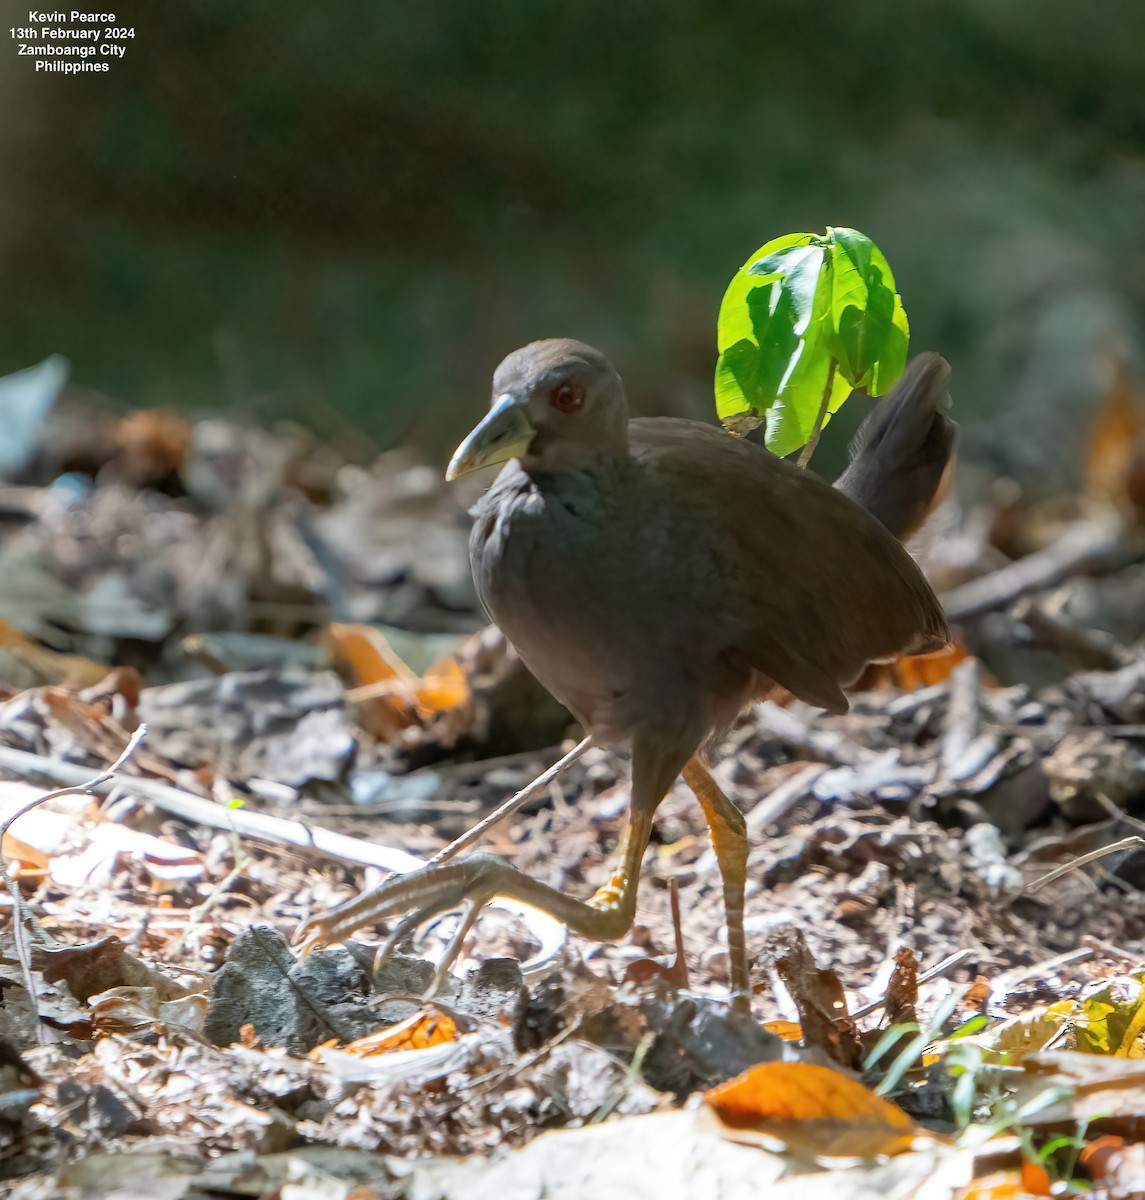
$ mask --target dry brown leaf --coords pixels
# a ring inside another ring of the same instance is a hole
[[[1079,1161],[1092,1180],[1103,1185],[1102,1194],[1114,1200],[1138,1200],[1145,1185],[1145,1142],[1137,1141],[1130,1143],[1121,1138],[1106,1136],[1093,1139],[1081,1153]]]
[[[884,1008],[886,1024],[917,1023],[918,983],[918,961],[912,950],[904,945],[896,952],[894,968],[886,989]]]
[[[1053,1103],[1039,1106],[1023,1119],[1027,1125],[1040,1126],[1090,1121],[1099,1123],[1100,1132],[1137,1137],[1145,1123],[1145,1063],[1139,1060],[1087,1054],[1074,1051],[1045,1051],[1028,1056],[1024,1062],[1024,1073],[1015,1081],[1013,1102],[1020,1110],[1032,1106],[1051,1090],[1061,1090],[1062,1096]]]
[[[805,1044],[822,1050],[834,1062],[848,1069],[858,1068],[864,1054],[856,1023],[849,1015],[844,987],[833,970],[818,967],[800,931],[792,926],[778,931],[772,936],[769,947],[776,972],[795,1004]]]
[[[1079,1163],[1088,1173],[1091,1179],[1100,1180],[1108,1169],[1112,1158],[1123,1151],[1127,1143],[1123,1137],[1112,1135],[1104,1135],[1088,1141],[1079,1154]]]
[[[163,1000],[154,987],[118,986],[90,996],[94,1033],[103,1036],[121,1035],[136,1036],[143,1032],[153,1032],[169,1038],[173,1027],[196,1033],[201,1030],[206,1016],[208,1000],[204,993],[195,993],[173,1000]]]
[[[878,1197],[947,1200],[972,1176],[973,1155],[941,1143],[930,1142],[916,1152],[848,1170],[806,1169],[786,1154],[771,1154],[755,1146],[736,1145],[718,1135],[711,1122],[684,1110],[610,1119],[581,1129],[549,1131],[520,1149],[507,1149],[497,1155],[417,1163],[405,1168],[409,1195],[450,1200],[587,1200],[598,1197],[629,1200],[671,1200],[679,1196],[747,1200],[871,1200]]]
[[[924,654],[904,656],[890,663],[874,663],[867,667],[855,686],[857,690],[876,691],[895,690],[914,691],[946,681],[955,667],[973,655],[962,641],[957,640],[939,650]],[[996,686],[996,682],[983,671],[983,686]]]
[[[843,1073],[812,1063],[765,1063],[752,1068],[728,1082],[703,1094],[725,1137],[782,1150],[816,1161],[827,1159],[869,1160],[888,1157],[910,1150],[920,1138],[931,1138],[904,1111]]]
[[[957,1191],[956,1200],[1023,1200],[1027,1197],[1041,1197],[1050,1195],[1048,1178],[1043,1169],[1024,1162],[1021,1171],[996,1172],[976,1180],[966,1188]],[[1041,1186],[1045,1177],[1045,1188]]]
[[[85,1001],[91,996],[119,987],[152,988],[161,1001],[180,999],[188,994],[188,989],[179,985],[128,952],[122,941],[113,934],[95,941],[71,946],[37,947],[32,954],[33,967],[41,971],[45,980],[50,983],[64,981],[73,996]]]
[[[26,636],[6,621],[0,619],[0,647],[18,660],[46,685],[60,685],[83,688],[92,687],[105,678],[112,669],[109,665],[96,662],[81,656],[65,654],[47,649]]]
[[[186,418],[162,409],[135,411],[124,416],[117,426],[115,438],[120,454],[118,466],[126,480],[139,487],[150,485],[181,472],[191,446],[192,428]]]
[[[1090,496],[1120,506],[1125,504],[1129,474],[1145,442],[1145,396],[1129,364],[1121,356],[1113,360],[1110,386],[1090,427],[1083,472],[1084,491]]]
[[[802,1041],[802,1026],[797,1022],[782,1020],[774,1020],[763,1023],[763,1029],[785,1040],[794,1041]]]
[[[459,663],[452,656],[437,661],[420,677],[400,658],[380,631],[370,626],[331,624],[323,636],[336,664],[357,684],[348,695],[351,700],[360,705],[364,724],[369,732],[384,740],[392,740],[404,729],[415,724],[423,724],[439,713],[450,711],[467,702],[470,695],[467,679]]]
[[[344,1048],[346,1053],[366,1057],[402,1050],[416,1050],[456,1041],[458,1036],[458,1029],[451,1017],[441,1012],[423,1011],[414,1014],[404,1020],[350,1043]]]

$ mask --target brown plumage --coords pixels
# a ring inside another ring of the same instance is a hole
[[[719,790],[696,752],[751,700],[779,684],[810,703],[841,713],[848,705],[842,690],[870,660],[938,648],[949,639],[941,608],[916,564],[893,534],[910,531],[927,512],[951,449],[952,428],[939,411],[948,369],[938,356],[923,356],[871,416],[840,489],[710,425],[675,419],[629,420],[621,380],[605,356],[579,341],[551,340],[531,344],[509,356],[494,373],[492,410],[456,452],[448,476],[511,459],[475,509],[470,551],[476,587],[486,608],[542,683],[573,712],[597,742],[632,745],[632,807],[617,873],[587,904],[563,895],[487,855],[425,868],[311,924],[325,938],[413,907],[409,924],[467,900],[472,908],[494,895],[513,896],[546,910],[586,936],[604,940],[621,935],[633,920],[637,880],[655,809],[679,773],[696,793],[707,819],[724,883],[733,994],[745,1004],[748,984],[742,917],[747,846],[743,817]]]
[[[840,686],[852,681],[872,659],[936,648],[948,639],[941,609],[915,562],[885,527],[838,490],[753,444],[697,422],[670,419],[616,420],[626,414],[620,380],[602,355],[576,342],[538,342],[510,356],[498,371],[495,388],[522,397],[541,444],[505,468],[476,509],[470,547],[475,580],[486,609],[543,684],[602,742],[670,729],[682,764],[709,735],[727,725],[748,700],[765,693],[773,680],[809,702],[840,713],[848,706]],[[554,410],[548,400],[555,381],[584,388],[584,406],[572,415]],[[564,431],[582,421],[600,434],[571,461]]]

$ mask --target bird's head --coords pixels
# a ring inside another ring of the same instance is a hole
[[[627,450],[627,410],[622,382],[609,360],[600,351],[570,338],[536,341],[510,354],[494,372],[490,411],[456,450],[446,471],[447,480],[485,466],[517,458],[529,469],[552,471],[582,468],[596,461],[623,456]]]

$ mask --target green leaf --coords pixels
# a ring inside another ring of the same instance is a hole
[[[854,387],[868,386],[875,366],[883,358],[892,329],[895,306],[894,279],[886,259],[870,239],[852,229],[837,228],[830,230],[833,255],[833,284],[831,302],[829,344],[839,363],[839,370]]]
[[[796,233],[773,239],[751,255],[732,279],[722,300],[717,323],[717,341],[720,354],[743,337],[750,337],[752,333],[752,323],[746,308],[748,294],[768,282],[767,278],[748,274],[748,270],[757,262],[787,247],[808,244],[811,238],[810,234]]]
[[[881,358],[873,365],[866,388],[869,394],[875,397],[884,394],[898,381],[906,365],[909,343],[909,324],[900,296],[896,293],[894,297],[894,308],[891,324]]]
[[[768,256],[746,268],[747,275],[767,276],[777,281],[781,280],[781,294],[787,296],[795,316],[793,331],[796,336],[803,336],[811,318],[816,291],[824,260],[824,249],[819,246],[810,245],[790,247]]]
[[[830,270],[821,273],[811,315],[804,335],[791,358],[788,371],[781,380],[774,400],[766,415],[767,424],[765,443],[772,452],[780,456],[791,454],[805,445],[811,436],[826,388],[832,357],[824,346],[825,323],[830,299]],[[835,370],[824,425],[850,394],[852,386]]]
[[[743,331],[737,341],[723,348],[717,364],[716,381],[717,414],[722,418],[731,418],[747,410],[761,419],[774,402],[800,346],[800,339],[794,330],[798,319],[792,292],[777,281],[756,285],[754,281],[737,305],[735,327]]]
[[[753,254],[731,280],[720,307],[717,341],[720,354],[715,373],[716,410],[722,422],[739,433],[766,421],[765,444],[775,453],[785,457],[806,444],[813,434],[830,378],[823,425],[856,386],[864,386],[875,396],[887,390],[903,372],[909,341],[909,325],[887,260],[869,238],[848,228],[832,228],[823,236],[800,232],[771,240]]]
[[[1075,1023],[1078,1052],[1131,1057],[1145,1027],[1145,986],[1136,977],[1109,982],[1084,995],[1081,1001],[1082,1018]]]

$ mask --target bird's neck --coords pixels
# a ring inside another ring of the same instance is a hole
[[[583,440],[566,437],[547,439],[543,432],[535,436],[528,455],[521,460],[523,468],[531,475],[557,475],[567,473],[608,473],[614,471],[630,459],[626,427],[605,438]]]

